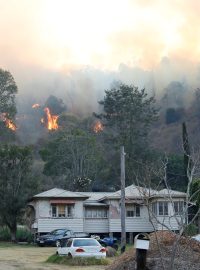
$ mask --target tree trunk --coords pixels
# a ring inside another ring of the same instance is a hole
[[[10,228],[11,238],[11,240],[14,244],[16,242],[16,238],[17,226],[15,225]]]
[[[200,213],[199,211],[197,219],[198,225],[198,232],[200,235]]]
[[[191,169],[192,165],[190,154],[190,148],[188,136],[187,130],[185,122],[183,122],[182,125],[182,139],[183,143],[184,157],[184,170],[185,178],[184,176],[185,181],[184,185],[187,186],[189,182],[188,175],[192,174],[191,173]]]

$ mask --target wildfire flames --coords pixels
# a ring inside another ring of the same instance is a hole
[[[58,128],[58,126],[57,121],[59,116],[57,115],[52,115],[49,108],[47,106],[44,110],[44,111],[46,114],[46,122],[44,118],[41,118],[41,123],[45,123],[48,130],[57,130]]]
[[[58,122],[59,115],[53,115],[48,107],[43,107],[44,109],[44,113],[45,113],[44,117],[41,118],[40,121],[48,130],[57,130],[59,127],[57,122]],[[10,119],[8,117],[7,113],[1,113],[0,116],[0,121],[4,122],[7,128],[11,129],[12,131],[16,131],[17,127],[14,122]],[[100,120],[99,120],[94,123],[92,128],[95,133],[98,133],[103,131],[104,129],[104,127]],[[33,109],[40,108],[41,111],[42,109],[42,107],[37,103],[35,104],[33,104],[32,107]],[[25,118],[27,117],[23,116],[24,119],[27,119]]]
[[[12,121],[12,119],[11,121],[8,117],[7,119],[7,114],[6,113],[2,113],[0,116],[0,119],[4,122],[5,122],[6,127],[14,131],[16,131],[17,127],[16,126]]]
[[[37,104],[33,104],[32,107],[33,109],[41,107],[40,106],[40,105],[36,103]]]
[[[17,128],[13,122],[11,120],[7,119],[6,120],[5,122],[7,127],[12,130],[15,131]]]
[[[45,125],[48,130],[57,130],[58,128],[58,126],[57,121],[59,116],[57,115],[52,115],[49,108],[47,107],[44,108],[45,116],[46,117],[42,117],[40,120],[41,123]],[[40,104],[36,103],[37,104],[33,104],[32,107],[34,109],[40,108],[41,107]]]
[[[99,132],[103,131],[104,128],[102,123],[98,120],[97,122],[96,120],[95,126],[94,124],[93,130],[95,133],[99,133]]]

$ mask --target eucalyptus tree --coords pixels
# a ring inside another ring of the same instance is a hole
[[[145,89],[139,89],[133,85],[127,85],[122,83],[118,83],[115,87],[105,91],[105,95],[103,100],[99,101],[99,103],[102,107],[102,113],[94,115],[102,120],[106,130],[107,128],[110,132],[110,140],[113,144],[113,146],[119,149],[119,145],[124,145],[126,154],[127,173],[127,177],[132,180],[133,174],[133,165],[147,158],[148,148],[148,136],[149,130],[153,122],[157,119],[157,115],[158,111],[155,106],[155,97],[149,96]]]
[[[6,113],[12,118],[15,116],[16,112],[15,96],[17,92],[17,86],[11,73],[2,69],[0,69],[0,113]]]
[[[9,71],[4,70],[0,68],[0,128],[1,132],[0,136],[1,140],[8,141],[9,139],[13,139],[12,129],[8,129],[5,124],[5,119],[7,119],[12,122],[16,114],[16,109],[15,96],[17,92],[17,86],[14,79],[12,75]]]
[[[40,151],[40,155],[45,163],[44,166],[44,174],[49,176],[56,177],[60,177],[62,176],[65,180],[65,187],[70,190],[77,191],[85,191],[91,189],[93,180],[95,180],[98,169],[98,163],[100,158],[100,154],[97,146],[95,136],[77,128],[75,128],[70,131],[62,131],[58,132],[56,136],[52,140],[48,141],[44,148]]]

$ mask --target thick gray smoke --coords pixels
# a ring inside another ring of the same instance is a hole
[[[158,101],[161,101],[163,106],[167,107],[185,107],[192,101],[194,90],[199,86],[200,74],[198,66],[194,67],[190,65],[182,67],[166,58],[161,61],[155,70],[147,71],[137,67],[130,67],[121,63],[117,71],[104,71],[89,67],[68,71],[57,71],[37,69],[33,67],[15,70],[14,75],[19,88],[19,93],[17,97],[17,104],[19,125],[23,126],[23,129],[18,128],[18,134],[24,142],[24,135],[32,144],[40,138],[42,127],[40,121],[43,111],[35,111],[31,108],[34,103],[39,103],[42,109],[50,95],[52,95],[63,100],[68,112],[78,115],[80,117],[86,117],[99,110],[98,101],[103,98],[105,90],[110,88],[114,81],[121,81],[128,84],[133,84],[141,89],[145,87],[149,95],[155,95]]]

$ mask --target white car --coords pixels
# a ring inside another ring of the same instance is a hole
[[[196,235],[191,238],[197,241],[200,241],[200,234]]]
[[[106,248],[102,246],[101,245],[96,239],[90,238],[73,238],[69,239],[64,243],[61,244],[61,247],[58,248],[56,253],[59,255],[66,255],[70,257],[86,257],[105,258],[106,256]]]

